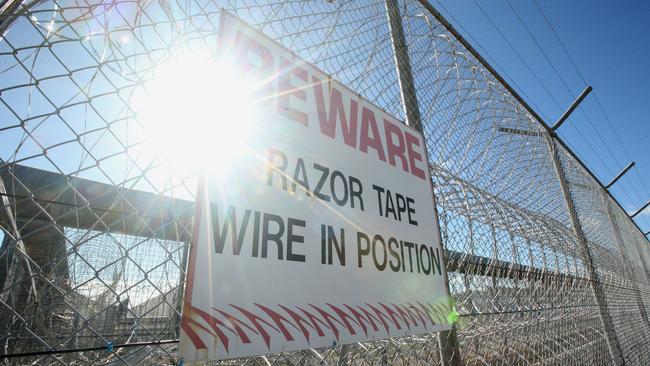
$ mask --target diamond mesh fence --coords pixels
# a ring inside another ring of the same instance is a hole
[[[397,64],[410,64],[437,202],[450,288],[458,314],[454,331],[228,361],[217,364],[280,365],[428,365],[443,364],[441,353],[452,352],[465,365],[650,364],[649,322],[650,284],[648,242],[629,217],[584,167],[429,9],[416,0],[397,1],[407,49],[405,55],[394,52],[385,0],[268,0],[260,1],[178,0],[4,0],[0,12],[0,236],[0,355],[10,364],[178,364],[177,344],[187,255],[192,229],[197,173],[169,157],[147,148],[152,132],[134,108],[134,100],[160,66],[188,47],[216,53],[220,11],[225,8],[403,121],[410,113],[402,102]]]

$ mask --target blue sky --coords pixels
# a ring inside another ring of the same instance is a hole
[[[602,181],[606,182],[633,159],[638,165],[613,187],[612,191],[627,211],[634,211],[650,198],[650,155],[647,148],[650,144],[650,75],[646,67],[650,64],[650,49],[647,45],[650,32],[650,3],[642,0],[619,2],[596,0],[561,1],[557,0],[430,0],[549,123],[553,123],[587,84],[594,87],[594,91],[558,132]],[[40,137],[50,146],[68,137],[61,133],[47,133],[55,129],[66,130],[55,120],[51,119],[40,130]],[[636,219],[644,231],[650,230],[650,207]],[[69,151],[63,146],[48,152],[52,158],[60,162]],[[22,38],[29,39],[29,33],[20,31],[11,33],[13,43],[19,47]],[[39,153],[38,146],[26,144],[21,150],[22,157]],[[25,96],[17,92],[3,92],[3,98],[10,101]],[[14,144],[0,144],[0,156],[7,157]],[[82,64],[82,59],[67,60],[69,65]],[[101,156],[109,155],[113,151],[94,151]],[[96,105],[111,107],[111,103],[95,101]],[[38,165],[43,159],[32,159],[29,163]],[[66,94],[59,90],[51,91],[50,95]],[[11,138],[10,131],[4,131],[3,138]],[[49,60],[41,54],[40,61],[46,64]],[[108,149],[111,144],[93,144]],[[91,169],[83,173],[90,175],[98,173]],[[86,159],[85,164],[92,164],[91,159]],[[34,107],[31,112],[36,115],[38,111]],[[103,161],[104,167],[112,161]],[[89,125],[79,129],[94,127]],[[16,123],[10,120],[3,123]]]
[[[554,0],[429,0],[515,88],[549,124],[553,123],[588,84],[595,89],[559,130],[559,134],[597,176],[605,184],[632,160],[637,165],[610,190],[627,211],[634,211],[650,198],[650,71],[650,1],[627,1],[583,0],[566,1]],[[636,221],[644,231],[650,230],[650,207],[636,217]]]

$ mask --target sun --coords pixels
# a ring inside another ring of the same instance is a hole
[[[175,52],[165,61],[155,67],[152,77],[135,93],[131,103],[139,123],[146,135],[143,149],[162,158],[175,169],[185,172],[217,173],[225,169],[239,158],[246,147],[246,141],[256,110],[253,94],[256,88],[252,81],[242,76],[232,64],[219,59],[216,54],[182,49]]]

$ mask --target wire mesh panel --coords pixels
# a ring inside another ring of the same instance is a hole
[[[633,241],[624,241],[609,200],[605,199],[602,189],[566,151],[562,156],[563,163],[571,188],[574,204],[594,260],[594,265],[604,289],[607,311],[611,317],[625,362],[631,364],[644,364],[649,362],[648,335],[645,331],[649,325],[645,307],[641,299],[638,287],[642,280],[641,273],[634,270],[635,264],[639,263],[638,255],[633,256]]]
[[[193,157],[182,153],[202,130],[180,115],[163,147],[151,145],[163,127],[146,120],[139,109],[139,97],[149,92],[160,68],[186,54],[218,55],[219,13],[225,8],[395,116],[406,120],[395,63],[411,66],[438,207],[443,243],[446,247],[449,284],[457,312],[456,328],[461,362],[468,365],[526,364],[612,364],[612,334],[626,364],[650,364],[647,313],[650,309],[649,244],[627,216],[573,156],[555,144],[547,131],[448,29],[417,0],[398,1],[409,58],[396,57],[384,0],[153,1],[5,0],[0,15],[0,225],[0,355],[31,354],[6,360],[18,364],[175,364],[187,253],[191,236],[197,176]],[[438,333],[220,362],[224,364],[322,365],[367,364],[429,365],[442,363]],[[604,295],[605,309],[595,296],[591,262]],[[184,78],[202,78],[189,68],[180,68]],[[557,170],[567,176],[569,202]],[[613,331],[604,326],[603,318],[611,317]],[[571,215],[576,213],[581,229],[577,231]],[[181,102],[184,89],[172,95]]]
[[[461,316],[458,329],[463,359],[467,364],[611,364],[610,358],[596,304],[586,272],[585,259],[570,222],[566,204],[554,166],[547,132],[444,27],[418,3],[406,1],[404,12],[411,62],[414,68],[419,102],[425,126],[437,197],[440,203],[443,238],[452,259],[448,264],[451,291],[456,295],[456,303]]]
[[[630,297],[633,291],[637,299],[637,307],[624,312],[624,316],[628,316],[630,320],[635,326],[625,330],[631,340],[629,355],[630,363],[637,363],[642,364],[650,362],[648,359],[650,350],[647,349],[650,336],[647,331],[648,322],[644,320],[650,310],[648,306],[649,297],[648,276],[648,252],[647,248],[648,244],[646,239],[630,221],[620,207],[616,206],[611,202],[609,202],[615,217],[617,227],[620,232],[624,250],[624,257],[629,261],[630,285],[625,289],[626,297]],[[637,308],[639,312],[637,315]]]

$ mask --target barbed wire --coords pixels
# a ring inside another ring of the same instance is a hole
[[[468,365],[503,364],[609,364],[623,360],[629,364],[650,364],[647,314],[650,297],[647,242],[634,223],[574,156],[555,141],[523,104],[419,1],[399,1],[409,59],[395,59],[384,0],[278,0],[258,1],[182,0],[117,0],[110,2],[82,0],[43,0],[23,2],[6,0],[0,14],[0,183],[2,244],[0,248],[0,354],[16,363],[101,364],[178,364],[178,349],[172,341],[178,337],[188,245],[191,234],[197,174],[146,147],[153,136],[134,103],[158,68],[188,47],[217,52],[218,14],[225,8],[398,118],[405,120],[395,62],[411,63],[438,207],[443,243],[446,249],[449,287],[460,317],[455,325],[462,362]],[[282,365],[328,364],[347,365],[368,364],[441,365],[439,334],[431,334],[218,362],[213,364]],[[570,205],[553,161],[556,154],[567,181]],[[572,224],[572,215],[577,215],[584,240]],[[612,357],[612,341],[621,353]]]

